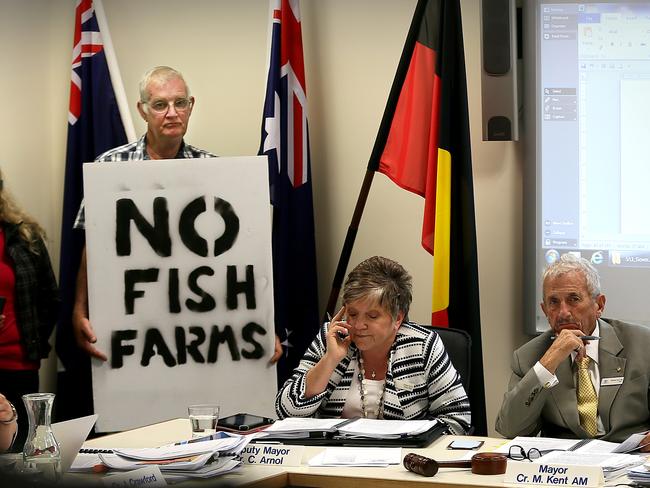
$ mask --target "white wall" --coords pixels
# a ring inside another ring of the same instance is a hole
[[[301,1],[307,82],[321,310],[325,306],[331,281],[409,25],[416,0],[305,0]],[[264,0],[233,1],[229,0],[104,0],[104,7],[138,135],[145,129],[135,109],[138,79],[147,68],[160,64],[172,65],[184,72],[197,101],[186,140],[221,155],[256,154],[259,143],[265,76],[268,1]],[[0,0],[0,62],[3,68],[0,87],[5,107],[0,122],[1,165],[8,187],[49,232],[53,261],[57,269],[74,6],[74,0]],[[462,0],[471,124],[478,239],[482,321],[489,426],[493,424],[508,377],[511,351],[525,339],[522,333],[522,278],[521,199],[523,154],[519,144],[481,141],[480,98],[480,53],[478,0]],[[431,257],[419,245],[424,200],[399,188],[379,173],[375,178],[350,264],[377,253],[399,260],[413,275],[415,290],[411,318],[426,324],[430,321]],[[54,368],[50,363],[44,369],[44,389],[50,389]]]
[[[70,77],[74,1],[0,0],[0,92],[4,102],[0,118],[0,167],[3,173],[6,188],[47,230],[54,267],[58,270],[63,173],[67,127],[67,105]],[[52,354],[41,370],[41,388],[51,392],[55,387],[56,362]]]

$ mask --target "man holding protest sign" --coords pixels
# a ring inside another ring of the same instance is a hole
[[[143,77],[140,83],[140,99],[137,104],[139,114],[147,124],[147,132],[138,141],[112,149],[97,157],[95,161],[123,161],[167,159],[181,159],[215,157],[210,153],[186,144],[183,138],[186,132],[195,100],[190,94],[189,88],[180,72],[167,66],[158,66],[148,71]],[[96,337],[89,320],[86,253],[84,248],[81,259],[77,282],[76,294],[72,320],[74,335],[78,346],[90,356],[106,361],[107,357],[104,352],[95,347]],[[277,362],[282,353],[282,348],[276,335],[275,350],[270,362]],[[75,223],[75,228],[83,229],[85,225],[83,204]]]

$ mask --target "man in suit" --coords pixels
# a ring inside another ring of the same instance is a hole
[[[580,438],[594,437],[620,443],[633,433],[644,432],[650,430],[650,414],[648,398],[650,381],[650,328],[601,317],[606,300],[600,289],[600,279],[596,270],[586,259],[567,254],[545,269],[543,280],[543,300],[541,307],[548,320],[551,329],[530,341],[514,352],[511,379],[496,421],[496,430],[507,437],[544,435],[549,437]],[[646,434],[641,445],[650,443],[650,434]],[[641,450],[650,451],[649,445]],[[586,336],[596,338],[589,341]]]

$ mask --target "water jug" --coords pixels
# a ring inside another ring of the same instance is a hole
[[[21,396],[27,411],[29,423],[29,429],[23,451],[24,472],[38,479],[50,483],[59,481],[62,475],[61,470],[61,455],[60,448],[54,436],[51,426],[51,413],[55,395],[51,393],[34,393]]]

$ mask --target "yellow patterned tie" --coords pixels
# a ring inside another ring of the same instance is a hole
[[[577,405],[580,423],[584,430],[588,433],[591,438],[597,436],[597,409],[598,401],[594,387],[589,374],[589,369],[590,357],[575,360],[578,366],[577,387]]]

